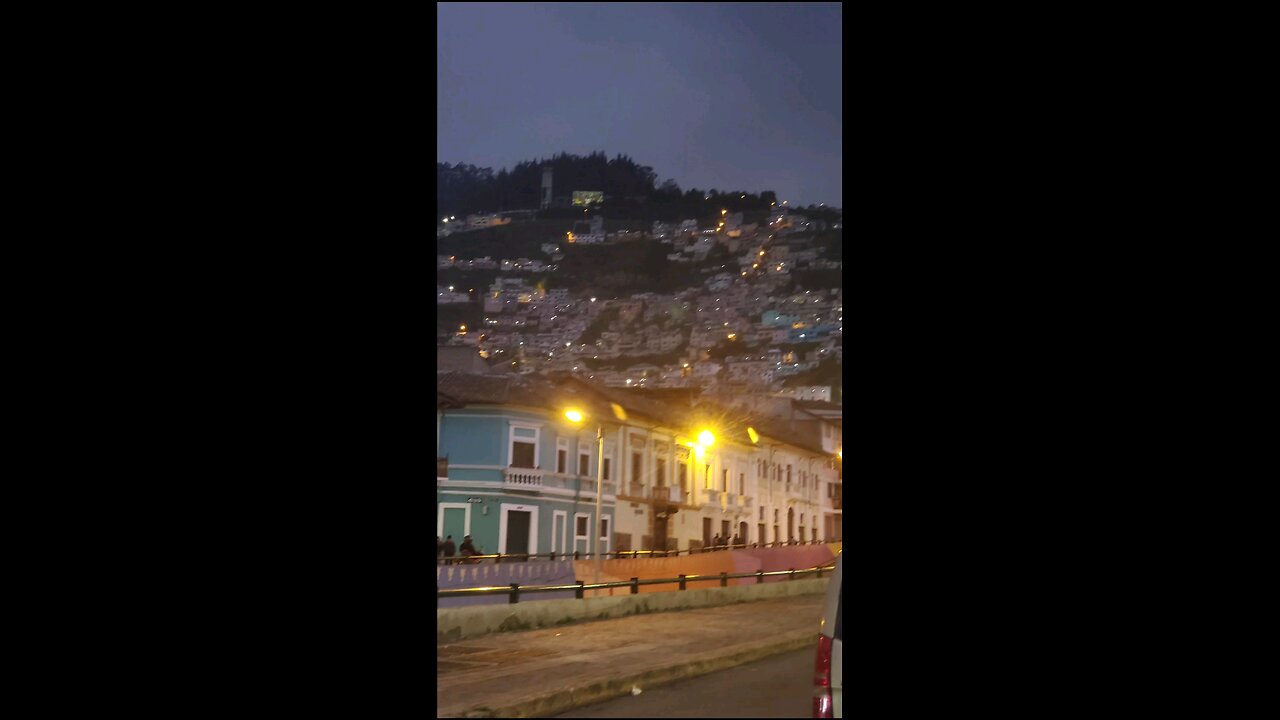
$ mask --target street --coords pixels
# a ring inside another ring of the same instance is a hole
[[[553,717],[572,718],[652,717],[740,717],[802,718],[811,716],[816,639],[813,647],[782,654],[694,678],[685,679],[655,688],[642,688],[641,695],[631,695],[569,711]]]

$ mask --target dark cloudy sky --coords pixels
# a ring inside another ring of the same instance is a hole
[[[683,189],[773,190],[794,205],[822,202],[842,207],[842,11],[840,3],[645,4],[641,3],[438,3],[437,159],[442,162],[463,162],[497,169],[558,152],[624,154],[655,169],[659,182],[673,177]]]

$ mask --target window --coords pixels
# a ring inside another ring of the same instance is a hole
[[[557,467],[556,472],[563,474],[567,472],[567,449],[557,449]]]
[[[773,516],[773,521],[775,525],[776,526],[779,522],[779,510],[775,508]]]
[[[590,515],[585,513],[575,513],[574,528],[574,541],[573,550],[581,552],[590,552],[591,548],[589,536]]]
[[[765,509],[762,505],[759,509],[759,517],[758,519],[762,521],[765,519]],[[762,536],[763,538],[763,533]]]
[[[633,452],[632,461],[631,481],[638,483],[642,481],[643,456],[637,452]]]
[[[726,493],[729,491],[728,482],[729,474],[729,470],[723,468],[722,473],[722,491]]]
[[[660,487],[666,485],[666,479],[665,475],[666,467],[666,460],[661,458],[656,459],[655,478],[655,485]]]
[[[514,467],[527,468],[539,468],[538,444],[540,431],[536,426],[511,423],[509,436],[510,448],[509,465]]]
[[[745,495],[745,473],[740,473],[739,475],[738,494],[741,495]]]
[[[587,453],[579,453],[578,471],[578,475],[583,476],[589,476],[589,465],[590,455]]]
[[[515,467],[524,468],[535,468],[536,447],[534,444],[520,441],[513,441],[512,446],[512,456],[511,465]]]
[[[687,494],[691,492],[691,488],[688,479],[688,464],[684,462],[678,462],[678,481],[686,493]]]
[[[603,461],[603,480],[611,480],[611,458],[606,457]]]

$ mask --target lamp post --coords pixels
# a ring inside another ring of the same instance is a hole
[[[704,485],[709,488],[713,485],[710,473],[711,465],[711,459],[707,453],[710,448],[715,442],[715,435],[709,430],[704,429],[698,435],[696,440],[690,444],[694,450],[695,455],[699,460],[703,460],[705,464],[705,476]]]
[[[603,426],[597,423],[597,441],[598,445],[597,466],[597,477],[596,510],[594,519],[597,526],[597,531],[593,536],[592,542],[595,573],[594,584],[599,584],[601,570],[600,537],[602,529],[602,500],[604,447]],[[581,424],[585,418],[581,412],[576,410],[570,410],[565,413],[566,418],[576,424]]]

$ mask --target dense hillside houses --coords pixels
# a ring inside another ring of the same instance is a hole
[[[670,236],[677,252],[666,257],[701,262],[715,249],[737,248],[722,267],[704,275],[701,284],[673,294],[646,292],[624,297],[598,298],[572,293],[562,287],[548,289],[538,275],[553,274],[558,264],[541,259],[437,256],[438,269],[499,270],[489,290],[472,296],[437,287],[439,305],[465,305],[469,301],[483,310],[482,334],[440,333],[439,344],[471,345],[492,362],[501,362],[521,372],[565,370],[615,386],[675,387],[729,383],[758,392],[782,392],[784,379],[816,369],[823,360],[842,361],[843,319],[842,288],[810,288],[781,295],[777,290],[793,286],[790,274],[831,267],[822,260],[822,248],[809,246],[807,236],[797,236],[783,244],[775,240],[776,233],[762,233],[743,222],[742,212],[726,213],[716,226],[699,229],[694,219],[675,224],[655,223],[649,242],[659,242],[655,236]],[[584,239],[606,238],[600,215],[578,223],[580,234],[539,244],[545,258],[562,258]],[[629,368],[646,359],[658,369],[639,376]],[[782,210],[772,215],[773,224],[800,217]],[[743,231],[729,239],[722,226]],[[787,354],[772,350],[793,345]]]

